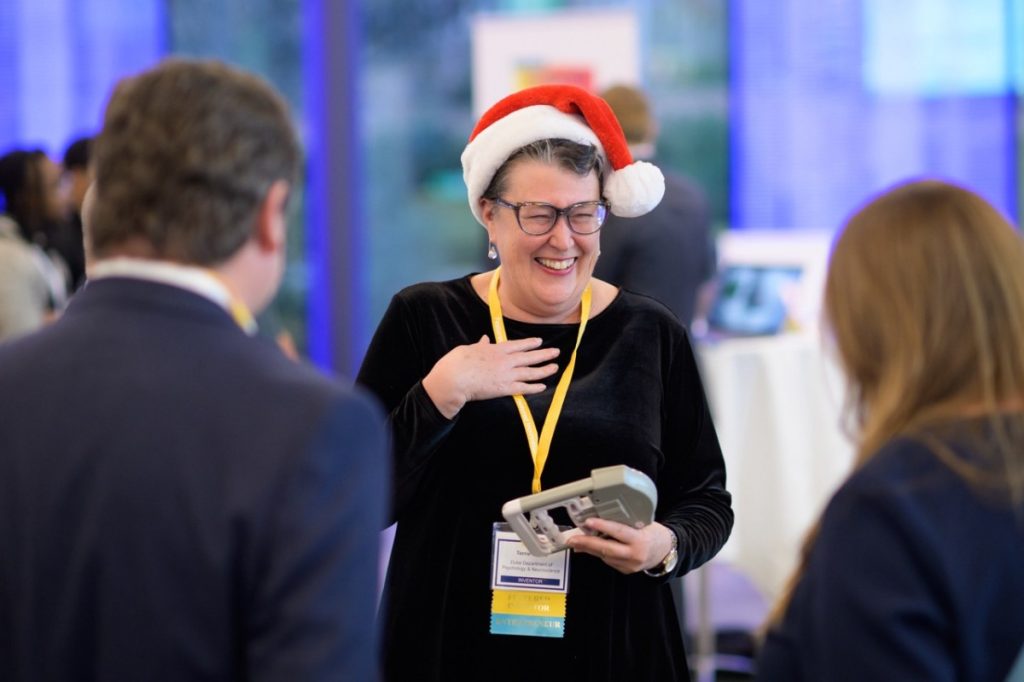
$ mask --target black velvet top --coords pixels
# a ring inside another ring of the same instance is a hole
[[[491,529],[505,501],[530,493],[533,465],[524,430],[511,397],[469,402],[451,422],[440,415],[420,383],[440,357],[457,345],[475,343],[485,333],[493,340],[488,309],[466,277],[455,281],[414,285],[394,296],[368,351],[357,380],[378,395],[390,413],[394,431],[394,518],[398,523],[385,591],[382,619],[386,679],[393,680],[499,680],[543,677],[552,680],[688,680],[683,644],[667,578],[621,574],[591,555],[572,555],[564,639],[489,634]],[[658,486],[657,520],[677,533],[680,559],[675,576],[709,561],[728,538],[733,520],[722,457],[687,334],[673,314],[654,300],[623,290],[605,310],[590,319],[578,352],[575,371],[554,436],[542,480],[545,489],[584,477],[594,468],[624,463],[648,474]],[[568,362],[578,331],[578,324],[529,324],[505,318],[509,339],[537,336],[560,349],[560,368]],[[560,372],[547,379],[548,390],[526,398],[540,431]]]

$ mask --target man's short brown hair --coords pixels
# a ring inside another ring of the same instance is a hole
[[[168,59],[149,71],[119,82],[108,104],[102,130],[93,148],[97,198],[91,216],[91,251],[100,259],[121,245],[141,238],[159,258],[201,265],[215,265],[231,257],[250,237],[261,202],[273,182],[282,179],[293,183],[298,171],[300,151],[287,106],[274,89],[261,78],[215,61]]]
[[[605,90],[601,95],[611,108],[619,121],[628,144],[639,144],[652,141],[654,134],[654,122],[648,101],[644,94],[636,88],[624,85],[616,85]]]

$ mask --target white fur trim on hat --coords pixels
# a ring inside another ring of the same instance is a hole
[[[467,187],[469,203],[473,214],[480,223],[484,225],[479,202],[498,169],[511,155],[524,146],[539,140],[557,138],[565,139],[582,144],[589,144],[597,146],[602,156],[606,158],[599,139],[581,117],[562,112],[550,105],[534,105],[511,112],[481,131],[466,147],[461,156],[464,180]]]

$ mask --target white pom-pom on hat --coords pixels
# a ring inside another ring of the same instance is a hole
[[[628,165],[612,172],[605,181],[604,194],[610,204],[613,214],[623,217],[636,217],[646,214],[660,202],[664,194],[665,187],[663,174],[657,167],[647,161],[636,161]]]
[[[660,170],[649,162],[633,160],[620,125],[611,109],[604,100],[580,87],[569,85],[543,85],[522,90],[501,100],[484,113],[474,130],[462,155],[463,173],[471,209],[475,217],[483,224],[479,200],[502,164],[514,153],[527,144],[544,139],[566,139],[579,143],[596,145],[607,162],[604,174],[604,198],[608,201],[611,212],[621,217],[634,217],[645,214],[657,206],[664,194],[664,179]]]

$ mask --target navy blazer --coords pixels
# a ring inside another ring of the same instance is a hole
[[[1004,682],[1024,644],[1024,528],[1021,511],[986,484],[992,479],[980,477],[977,486],[944,462],[925,438],[896,437],[850,476],[827,505],[808,562],[781,624],[769,631],[758,661],[757,679],[763,682],[857,682],[878,680],[944,682]],[[986,443],[995,441],[982,419],[935,428],[927,437],[941,443],[963,463],[986,467],[997,461]]]
[[[88,283],[57,323],[37,334],[0,346],[0,680],[368,680],[376,677],[375,609],[379,535],[385,506],[387,443],[383,418],[371,399],[283,356],[271,343],[246,336],[220,306],[185,290],[142,280],[111,278]]]

